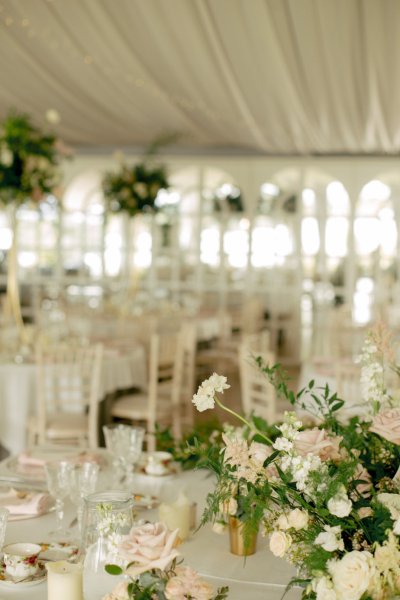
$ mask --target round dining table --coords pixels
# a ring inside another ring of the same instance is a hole
[[[227,533],[219,534],[213,532],[210,524],[206,524],[193,532],[189,538],[179,546],[179,551],[185,565],[194,568],[216,589],[222,586],[229,586],[229,600],[280,600],[291,577],[295,574],[294,570],[285,560],[274,557],[268,549],[268,539],[259,535],[257,552],[245,558],[231,554],[229,550],[229,537]],[[187,471],[164,477],[138,475],[135,490],[154,494],[162,500],[183,490],[190,500],[197,503],[197,525],[205,504],[206,495],[213,488],[213,479],[207,471]],[[46,535],[55,526],[55,515],[51,512],[45,515],[27,520],[9,522],[6,533],[6,543],[19,542],[47,542]],[[0,600],[24,600],[29,596],[29,600],[47,600],[47,583],[44,581],[36,585],[25,589],[18,589],[17,583],[14,589],[3,588],[0,581]],[[139,512],[141,520],[158,521],[158,508]],[[301,593],[300,588],[292,588],[285,597],[286,600],[299,600]],[[65,520],[68,524],[76,516],[71,505],[67,505]]]

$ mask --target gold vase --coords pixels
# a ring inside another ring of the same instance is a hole
[[[245,538],[244,535],[244,523],[235,517],[229,517],[229,526],[230,548],[231,553],[240,556],[248,556],[253,554],[256,552],[257,538],[257,533],[249,535]]]

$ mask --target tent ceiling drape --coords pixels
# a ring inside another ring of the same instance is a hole
[[[301,154],[396,154],[400,148],[400,0],[60,0],[2,0],[0,10],[0,50],[1,62],[0,117],[4,116],[11,107],[31,113],[40,124],[48,107],[57,109],[62,118],[58,131],[65,141],[77,147],[106,147],[145,146],[161,134],[178,132],[178,147],[202,149],[206,151],[231,149],[243,152],[280,155]]]

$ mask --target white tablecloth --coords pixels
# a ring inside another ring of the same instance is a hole
[[[228,585],[230,589],[229,600],[280,600],[287,584],[294,572],[285,560],[276,558],[267,549],[267,540],[259,536],[257,553],[246,558],[234,556],[229,551],[228,534],[218,535],[211,531],[211,527],[207,524],[195,533],[184,543],[179,548],[187,566],[191,566],[208,579],[215,588]],[[202,471],[183,473],[176,477],[159,478],[141,477],[138,488],[161,495],[174,493],[176,495],[180,488],[184,489],[191,500],[199,503],[198,519],[203,508],[206,494],[212,487],[212,478]],[[41,517],[24,521],[9,522],[7,529],[6,543],[21,541],[46,542],[46,532],[54,528],[55,520],[54,512]],[[36,586],[23,590],[3,590],[0,584],[0,600],[23,600],[29,596],[29,600],[47,600],[46,583],[41,583]],[[157,521],[157,509],[141,513],[146,520]],[[284,598],[287,600],[296,600],[300,598],[300,590],[294,589]],[[66,516],[67,523],[74,515],[70,509]]]
[[[35,407],[35,388],[36,366],[31,363],[18,364],[14,363],[0,364],[0,444],[12,453],[18,453],[26,447],[26,436],[27,422],[30,415],[34,413]],[[144,348],[138,345],[124,354],[119,355],[105,351],[101,375],[100,401],[108,394],[120,389],[132,387],[144,387],[146,383],[146,360]]]

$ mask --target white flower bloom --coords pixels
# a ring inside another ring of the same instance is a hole
[[[341,537],[341,530],[340,526],[333,527],[325,526],[324,531],[319,534],[316,538],[314,542],[315,544],[319,545],[324,549],[329,552],[333,552],[337,550],[344,550],[344,543]]]
[[[400,518],[399,518],[394,522],[393,529],[393,533],[396,535],[400,536]]]
[[[373,560],[371,553],[364,551],[353,551],[344,555],[340,561],[328,561],[328,568],[331,575],[337,600],[359,600],[368,588],[374,573]]]
[[[277,438],[273,445],[273,446],[276,450],[281,451],[289,452],[293,447],[293,442],[283,437],[278,437],[280,438]]]
[[[316,600],[337,600],[337,596],[335,591],[333,588],[333,583],[329,578],[325,577],[321,577],[312,581],[312,589],[316,594]]]
[[[305,529],[307,527],[309,519],[308,513],[297,508],[291,511],[287,516],[289,524],[289,526],[297,530]]]
[[[215,405],[214,397],[205,394],[201,392],[200,387],[198,393],[193,396],[192,402],[196,407],[199,412],[202,412],[208,409],[213,409]]]
[[[278,528],[280,530],[286,531],[290,527],[288,517],[285,513],[284,513],[280,515],[275,524]]]
[[[330,498],[327,504],[328,509],[330,513],[341,518],[345,517],[349,515],[352,509],[352,503],[347,495],[344,486],[334,497]]]
[[[269,547],[274,556],[282,558],[286,553],[290,546],[292,540],[290,536],[282,531],[274,531],[270,538]]]
[[[1,146],[0,157],[0,162],[5,166],[10,166],[12,163],[13,159],[13,155],[9,148],[5,146]]]
[[[230,498],[228,504],[228,514],[233,516],[236,515],[237,510],[238,508],[238,504],[235,498]]]
[[[217,373],[213,373],[213,374],[208,380],[208,381],[213,388],[215,392],[223,393],[224,390],[230,388],[230,386],[227,382],[227,378],[224,376],[218,375]]]
[[[215,533],[220,534],[224,534],[227,529],[227,525],[225,522],[221,521],[215,521],[212,527],[212,531]]]

